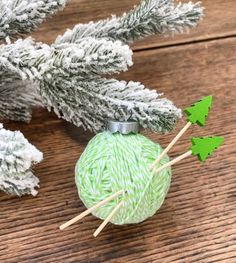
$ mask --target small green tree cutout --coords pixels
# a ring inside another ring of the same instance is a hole
[[[197,156],[200,161],[205,161],[209,155],[210,155],[223,143],[224,139],[223,137],[217,136],[213,136],[211,137],[193,138],[191,139],[192,145],[191,149],[192,153],[192,155]]]
[[[187,116],[187,121],[192,123],[193,124],[197,123],[200,126],[204,126],[205,124],[206,117],[207,117],[212,104],[212,96],[208,96],[203,98],[197,102],[193,104],[189,107],[185,109],[184,110]]]

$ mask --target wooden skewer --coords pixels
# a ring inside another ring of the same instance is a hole
[[[182,160],[186,158],[191,155],[192,155],[192,151],[191,150],[181,155],[169,162],[154,170],[153,169],[153,174],[161,172],[162,170],[169,167]]]
[[[188,129],[192,124],[191,122],[188,122],[183,128],[170,143],[164,150],[157,158],[150,167],[150,170],[154,169],[154,168],[160,161],[169,151],[180,138]]]
[[[120,208],[123,205],[123,201],[119,203],[112,211],[108,216],[99,227],[94,233],[94,235],[93,233],[94,237],[97,237],[99,234],[109,222],[115,214]]]
[[[121,190],[117,192],[103,200],[92,207],[88,209],[79,215],[75,217],[67,222],[63,224],[59,227],[61,229],[59,230],[64,230],[64,229],[78,221],[92,212],[103,205],[120,195],[124,194],[125,192],[125,190]]]

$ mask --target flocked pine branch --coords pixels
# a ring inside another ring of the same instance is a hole
[[[112,41],[104,39],[97,39],[92,37],[88,37],[80,40],[76,44],[70,43],[61,44],[52,46],[54,49],[54,53],[58,53],[57,55],[59,59],[56,60],[54,55],[50,56],[53,62],[52,65],[55,65],[55,61],[57,61],[57,65],[61,67],[61,69],[70,74],[90,75],[91,74],[106,74],[119,73],[123,71],[127,71],[129,66],[133,66],[132,57],[132,51],[128,45],[124,45],[120,40]],[[44,65],[50,65],[47,60]]]
[[[43,106],[41,99],[35,88],[35,83],[28,81],[23,81],[20,77],[15,74],[11,74],[6,70],[1,72],[0,77],[0,117],[18,121],[22,121],[29,122],[31,119],[32,107]]]
[[[117,72],[126,71],[132,64],[132,52],[128,46],[123,44],[119,41],[114,42],[104,39],[87,38],[76,44],[65,44],[49,46],[47,45],[35,44],[30,38],[23,40],[19,40],[12,44],[0,46],[0,73],[7,70],[13,74],[14,73],[22,78],[22,80],[28,80],[43,79],[43,75],[48,74],[52,75],[57,74],[67,75],[68,73],[72,77],[77,75],[104,74],[119,73]]]
[[[13,44],[2,47],[4,56],[0,57],[0,68],[9,68],[24,79],[29,79],[34,80],[35,86],[48,109],[53,109],[57,115],[79,126],[95,131],[100,131],[104,126],[105,120],[108,118],[126,120],[131,118],[139,121],[141,125],[154,131],[166,132],[172,129],[176,120],[180,115],[180,111],[169,101],[165,99],[161,99],[156,92],[145,89],[140,83],[132,82],[127,83],[118,81],[113,79],[109,80],[98,76],[98,74],[107,74],[126,70],[131,63],[131,51],[126,45],[122,45],[120,41],[97,40],[90,37],[75,44],[63,44],[50,47],[46,45],[42,46],[34,45],[31,39],[19,40]]]
[[[55,76],[59,73],[69,77],[79,74],[81,75],[98,74],[109,74],[127,70],[128,66],[132,65],[132,51],[125,45],[118,41],[113,42],[103,39],[98,39],[86,38],[78,44],[61,45],[51,47],[47,45],[41,45],[35,44],[31,39],[19,40],[12,44],[0,46],[0,77],[0,116],[16,120],[20,120],[29,121],[31,116],[31,107],[42,105],[38,94],[36,84],[33,80],[42,80],[45,74]]]
[[[37,106],[43,106],[39,95],[35,87],[36,84],[29,79],[33,79],[32,73],[29,78],[29,73],[34,69],[25,69],[26,73],[19,68],[24,67],[24,63],[20,56],[20,55],[28,57],[34,50],[34,49],[28,40],[25,41],[19,40],[16,44],[0,45],[0,118],[7,118],[13,120],[30,122],[31,116],[32,107]]]
[[[72,80],[59,76],[56,78],[50,78],[41,83],[40,93],[49,109],[52,107],[58,116],[77,125],[96,132],[104,130],[105,120],[110,119],[118,119],[122,121],[130,119],[137,120],[144,127],[156,132],[169,132],[174,126],[177,118],[181,117],[181,111],[176,108],[169,100],[161,98],[154,90],[145,89],[143,85],[137,82],[132,81],[128,82],[96,77],[89,77],[85,80],[75,76]]]
[[[139,5],[129,12],[120,17],[112,16],[112,19],[101,20],[95,23],[91,22],[87,24],[78,24],[71,30],[67,30],[65,34],[57,38],[56,43],[63,43],[68,42],[73,43],[85,37],[108,38],[115,40],[118,39],[126,43],[132,42],[151,35],[181,33],[192,27],[194,27],[203,15],[202,8],[199,2],[195,4],[191,2],[182,4],[182,3],[175,5],[173,0],[143,0],[140,5]]]
[[[132,63],[131,56],[132,52],[128,47],[120,42],[129,42],[150,35],[178,31],[195,25],[201,16],[202,10],[199,4],[181,4],[174,6],[172,0],[146,0],[127,14],[125,14],[120,18],[113,17],[112,19],[85,25],[79,25],[61,37],[51,46],[39,43],[35,43],[31,40],[20,40],[12,44],[0,46],[0,74],[4,84],[5,73],[13,79],[19,79],[17,86],[29,84],[34,90],[28,88],[29,94],[25,101],[20,101],[19,106],[25,103],[26,108],[38,100],[31,101],[37,91],[48,109],[53,109],[61,117],[77,125],[97,131],[103,127],[107,118],[119,118],[123,120],[133,118],[139,121],[143,126],[155,131],[168,131],[172,129],[180,113],[170,101],[159,98],[158,94],[154,91],[145,90],[141,84],[134,82],[124,83],[113,79],[109,80],[99,75],[118,73],[126,70]],[[2,100],[5,104],[9,103],[8,98],[4,96]],[[28,97],[31,102],[27,105]]]
[[[31,169],[31,165],[38,163],[42,160],[42,153],[38,150],[24,138],[23,134],[18,131],[13,132],[8,130],[3,129],[2,125],[0,123],[0,190],[12,195],[16,195],[21,196],[27,194],[32,194],[34,197],[37,193],[37,190],[35,188],[39,186],[39,180],[33,173]]]
[[[32,30],[36,29],[39,24],[44,20],[46,16],[51,15],[64,6],[66,0],[0,0],[0,40],[5,38],[11,36],[22,34],[27,32],[31,32]]]

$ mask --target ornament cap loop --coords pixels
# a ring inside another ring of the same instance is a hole
[[[106,129],[112,133],[114,133],[118,132],[122,134],[127,134],[132,133],[136,134],[139,133],[139,123],[136,121],[131,120],[129,121],[124,121],[108,120],[106,125]]]

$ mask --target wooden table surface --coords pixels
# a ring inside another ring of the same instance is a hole
[[[163,206],[152,218],[140,224],[120,227],[109,224],[98,238],[93,238],[92,234],[102,221],[90,216],[63,232],[58,229],[59,225],[86,209],[78,198],[74,182],[74,165],[93,135],[64,121],[57,119],[55,115],[44,110],[36,110],[32,122],[28,124],[4,121],[5,127],[12,129],[20,129],[31,142],[44,152],[44,161],[34,169],[41,182],[40,194],[35,198],[28,196],[19,199],[0,193],[0,263],[49,262],[65,263],[74,262],[86,263],[115,262],[205,262],[236,262],[236,118],[236,0],[202,0],[205,9],[205,18],[196,29],[192,30],[190,34],[167,38],[152,37],[134,45],[134,66],[126,73],[118,77],[128,80],[137,80],[143,82],[146,86],[162,92],[178,106],[182,108],[201,97],[210,94],[214,95],[214,103],[205,128],[192,127],[171,152],[170,156],[175,157],[186,150],[189,144],[188,136],[221,135],[225,137],[225,144],[203,165],[194,158],[189,158],[173,167],[173,177],[170,190]],[[139,2],[138,0],[95,0],[71,0],[66,9],[44,23],[33,36],[38,40],[51,43],[56,36],[75,24],[105,17],[113,13],[120,14]],[[184,124],[184,120],[180,120],[173,134],[166,135],[145,134],[165,147]]]

